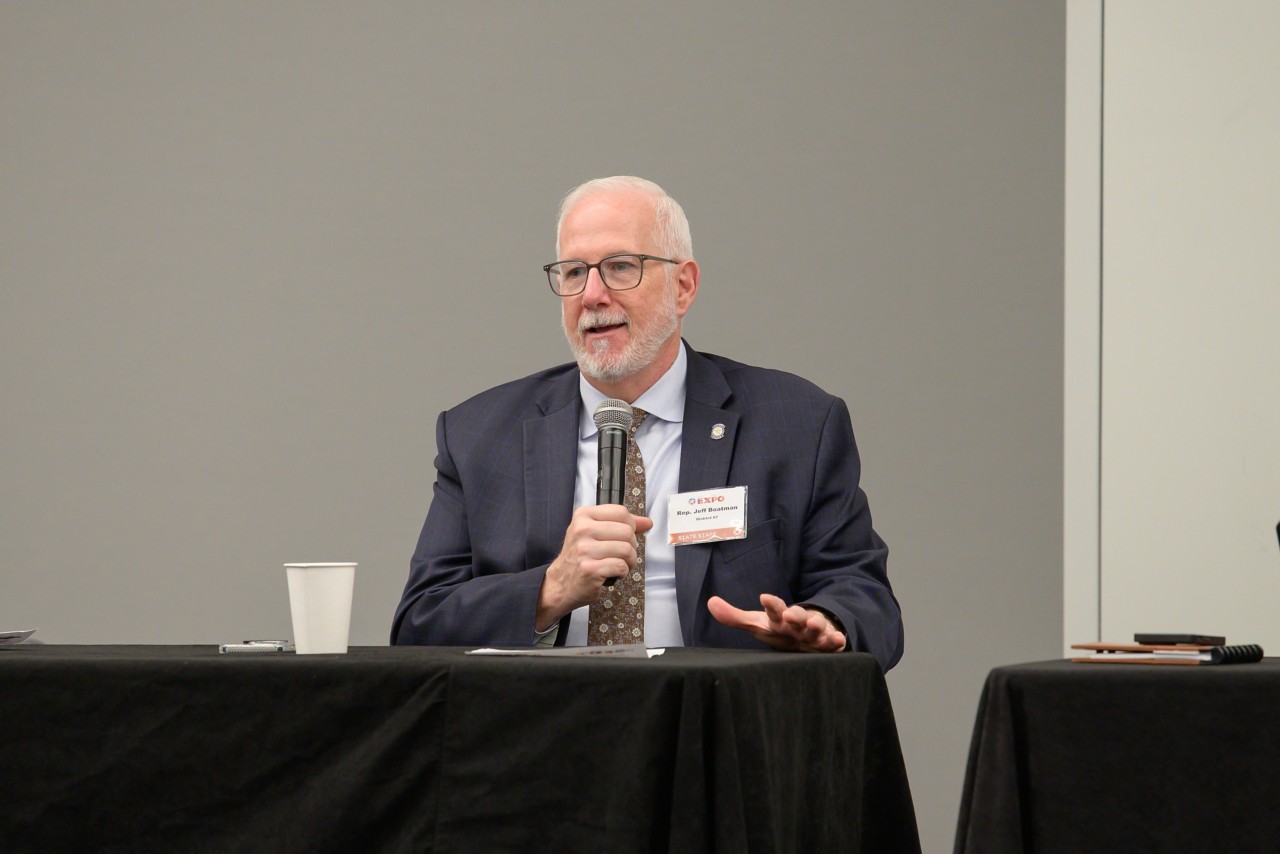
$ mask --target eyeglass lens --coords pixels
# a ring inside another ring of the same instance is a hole
[[[612,289],[619,290],[634,288],[638,285],[643,274],[643,259],[637,255],[626,254],[614,256],[604,259],[596,265],[588,265],[582,262],[573,261],[554,264],[549,268],[553,283],[559,293],[571,294],[583,290],[591,267],[597,267],[606,286]]]

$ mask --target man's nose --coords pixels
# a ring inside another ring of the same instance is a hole
[[[604,283],[598,267],[589,270],[582,297],[583,303],[592,306],[597,306],[609,302],[611,298],[611,292]]]

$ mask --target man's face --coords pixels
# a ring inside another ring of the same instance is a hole
[[[678,342],[680,318],[687,306],[681,305],[671,273],[677,268],[662,262],[647,261],[640,286],[617,292],[605,287],[597,270],[591,270],[583,293],[562,299],[564,331],[581,370],[587,376],[606,382],[615,382],[635,374],[652,365],[665,350],[673,351]],[[560,259],[595,263],[608,256],[624,253],[664,254],[655,243],[655,216],[652,198],[640,193],[614,192],[589,196],[575,204],[565,219],[560,234]]]

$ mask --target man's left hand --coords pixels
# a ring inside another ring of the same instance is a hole
[[[762,611],[747,611],[737,608],[718,596],[710,597],[707,607],[713,617],[724,625],[745,630],[768,645],[780,650],[814,652],[835,652],[844,649],[847,637],[824,612],[797,605],[788,606],[780,597],[765,593],[760,596]]]

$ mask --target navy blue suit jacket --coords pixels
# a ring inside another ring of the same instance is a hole
[[[740,540],[677,547],[675,572],[680,626],[686,646],[758,648],[763,645],[746,632],[720,625],[705,608],[710,595],[719,595],[737,607],[758,611],[761,592],[828,611],[843,623],[853,648],[873,653],[886,670],[900,659],[903,635],[900,611],[886,575],[887,547],[873,529],[848,411],[843,401],[795,375],[745,365],[689,349],[679,482],[681,492],[728,486],[748,486],[748,537]],[[491,389],[441,414],[438,420],[435,491],[392,628],[393,644],[529,646],[535,642],[535,608],[546,569],[558,554],[573,511],[580,409],[577,365],[567,364]],[[721,440],[710,437],[717,423],[726,429]],[[664,501],[653,512],[667,512]]]

